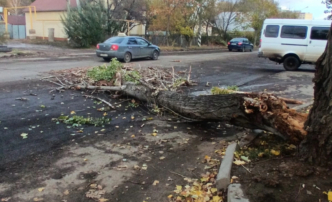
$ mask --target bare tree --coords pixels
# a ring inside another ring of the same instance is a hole
[[[227,34],[229,27],[235,23],[238,15],[238,4],[237,0],[226,0],[217,3],[217,11],[219,12],[214,23],[215,27],[217,27],[220,31],[219,30],[220,36],[221,34],[226,41],[227,38]]]

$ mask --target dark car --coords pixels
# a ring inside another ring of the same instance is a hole
[[[122,60],[127,63],[133,59],[140,58],[150,58],[154,60],[157,60],[160,54],[160,48],[141,37],[129,36],[119,36],[115,37],[111,37],[104,42],[97,45],[96,55],[103,58],[106,61],[110,61],[112,57],[117,59]]]
[[[253,44],[251,43],[250,42],[247,38],[234,38],[229,42],[228,43],[228,49],[229,51],[236,50],[244,52],[247,50],[251,52],[253,49]]]

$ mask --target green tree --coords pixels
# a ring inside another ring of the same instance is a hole
[[[279,12],[278,8],[278,4],[273,0],[242,0],[239,4],[239,11],[243,13],[238,19],[240,22],[244,22],[248,23],[249,26],[254,29],[254,44],[257,44],[257,39],[260,35],[264,20],[268,18],[275,17],[277,17]]]
[[[99,0],[100,1],[89,3],[91,2],[83,1],[81,3],[81,9],[72,9],[65,14],[62,18],[62,22],[64,26],[65,31],[69,39],[76,45],[80,47],[88,47],[96,44],[102,41],[109,35],[116,35],[120,28],[123,23],[119,22],[114,22],[108,19],[107,10],[105,7],[103,2]]]

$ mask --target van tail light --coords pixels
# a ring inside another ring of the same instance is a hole
[[[98,50],[100,47],[98,43],[96,47]]]
[[[262,40],[263,39],[260,39],[259,48],[261,48]]]
[[[230,42],[228,42],[228,45],[230,45]]]
[[[242,42],[239,42],[238,45],[242,45]]]
[[[118,51],[117,50],[119,49],[119,46],[117,45],[112,45],[110,50]]]

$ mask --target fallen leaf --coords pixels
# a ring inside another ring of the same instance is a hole
[[[169,199],[173,198],[173,195],[169,195],[168,198]]]
[[[159,182],[158,179],[157,181],[156,179],[153,183],[154,187],[155,186],[160,183]]]
[[[153,133],[150,135],[154,136],[157,136],[157,133]]]
[[[45,108],[45,105],[42,105],[39,107],[44,108]]]
[[[258,155],[258,157],[263,157],[264,156],[264,152],[260,152]]]
[[[245,161],[237,160],[236,159],[233,163],[237,165],[242,165],[246,164]]]
[[[63,194],[65,195],[69,195],[69,190],[65,190]]]
[[[22,133],[21,135],[23,139],[27,139],[28,134],[26,133]]]
[[[45,189],[43,186],[42,188],[38,188],[38,191],[41,192]]]
[[[97,184],[90,184],[90,188],[96,189],[97,188]]]
[[[166,158],[165,157],[163,156],[158,159],[162,160]]]
[[[98,202],[104,202],[108,201],[108,199],[102,198],[98,200],[100,201]]]
[[[69,114],[73,115],[77,113],[75,111],[70,111],[72,112]]]
[[[135,138],[135,135],[130,136],[133,138]]]
[[[241,156],[241,159],[247,162],[250,162],[249,158],[245,156]]]
[[[107,116],[108,114],[106,112],[102,115],[104,116]]]
[[[211,188],[211,192],[214,193],[218,192],[217,191],[217,188]]]
[[[272,154],[276,156],[279,156],[280,155],[280,151],[279,150],[275,150],[273,149],[269,152]]]
[[[147,170],[147,165],[145,164],[143,164],[141,169],[143,170]]]
[[[134,165],[134,169],[136,170],[140,170],[140,167],[138,165]]]
[[[37,197],[32,200],[35,202],[43,201],[45,199],[41,198],[37,198]]]
[[[12,197],[6,197],[8,198],[3,198],[2,197],[1,202],[6,202],[10,200],[11,198]]]

